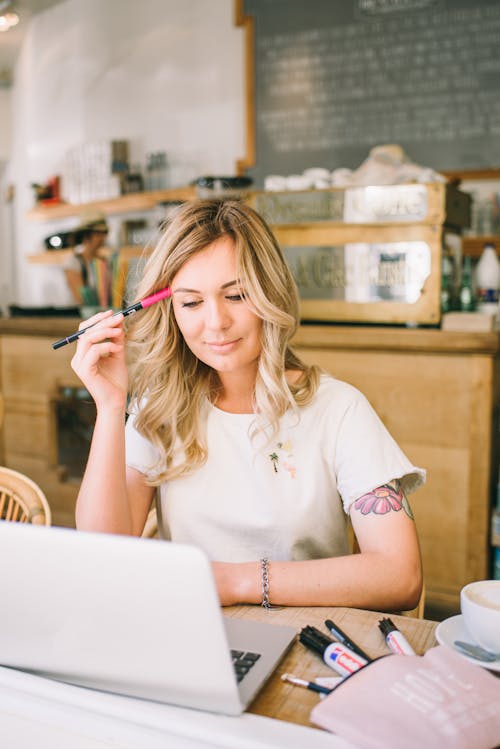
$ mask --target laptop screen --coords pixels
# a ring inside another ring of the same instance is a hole
[[[209,561],[202,551],[192,546],[148,539],[0,522],[0,559],[6,574],[0,576],[0,595],[5,604],[0,623],[0,664],[31,671],[74,684],[174,704],[229,714],[240,714],[246,701],[240,695],[232,664],[229,642]],[[292,628],[260,624],[265,643],[272,644],[269,629],[279,642],[273,644],[272,664],[259,666],[253,679],[263,681],[293,641],[295,634]],[[247,700],[259,689],[259,683],[251,686]],[[243,635],[241,623],[233,625],[239,636]]]

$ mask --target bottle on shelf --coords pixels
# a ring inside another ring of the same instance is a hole
[[[466,256],[463,263],[462,274],[459,295],[459,303],[460,311],[473,311],[475,308],[475,302],[472,281],[472,276],[471,257]]]
[[[499,477],[497,485],[497,497],[496,506],[493,511],[491,519],[491,542],[493,549],[493,579],[500,579],[500,469],[499,471]]]
[[[445,313],[451,311],[451,265],[448,257],[443,254],[441,266],[441,300],[440,305],[441,309],[441,313]]]
[[[145,189],[149,191],[154,191],[167,189],[169,180],[167,155],[164,151],[147,154],[146,171]]]
[[[481,312],[497,314],[498,309],[500,282],[500,262],[496,253],[495,246],[488,242],[484,244],[482,253],[476,267],[477,308]]]
[[[140,166],[136,164],[131,166],[124,178],[123,185],[123,193],[126,194],[141,192],[144,190],[144,181],[141,172]]]
[[[500,547],[495,547],[493,557],[493,579],[500,580]]]
[[[499,478],[497,484],[497,494],[496,505],[493,511],[492,516],[491,526],[492,536],[497,545],[500,545],[500,468],[499,470]]]
[[[167,154],[163,151],[156,153],[157,159],[157,175],[158,189],[163,190],[167,189],[169,185],[169,171],[168,167]]]
[[[150,191],[156,190],[156,162],[154,153],[148,153],[147,156],[145,172],[145,190]]]

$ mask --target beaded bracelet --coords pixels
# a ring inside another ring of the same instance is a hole
[[[261,558],[260,562],[261,564],[262,588],[262,600],[261,604],[263,608],[268,609],[272,609],[269,596],[269,562],[267,558]]]

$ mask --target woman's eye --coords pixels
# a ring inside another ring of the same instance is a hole
[[[187,301],[181,303],[181,307],[186,308],[193,308],[200,304],[200,302],[198,301],[193,301],[187,302]]]
[[[245,298],[244,295],[245,294],[236,294],[232,295],[228,295],[226,298],[231,301],[241,301]]]

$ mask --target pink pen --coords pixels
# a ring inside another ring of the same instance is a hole
[[[122,315],[125,317],[138,311],[146,308],[170,296],[171,296],[171,289],[167,287],[126,308],[126,309],[117,311],[113,316]],[[53,349],[57,349],[76,340],[84,333],[96,324],[95,323],[76,332],[65,338],[59,340],[52,344]]]

